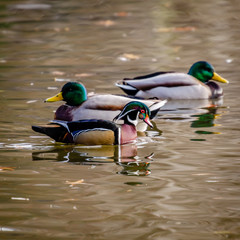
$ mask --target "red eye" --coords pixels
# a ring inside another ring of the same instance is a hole
[[[144,111],[142,108],[141,113],[145,113],[145,109]]]

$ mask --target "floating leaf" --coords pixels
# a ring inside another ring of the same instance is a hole
[[[94,75],[91,73],[80,73],[78,74],[73,75],[76,77],[81,77],[79,78],[84,77],[89,77]]]
[[[138,55],[127,53],[125,53],[118,58],[122,61],[135,60],[139,60],[140,58],[140,56]]]
[[[125,17],[130,15],[130,13],[123,11],[119,12],[114,13],[114,16],[121,17]]]
[[[169,2],[167,2],[163,4],[164,7],[169,8],[173,5]]]
[[[65,72],[59,71],[54,71],[50,74],[61,76],[65,74]]]
[[[230,231],[226,231],[222,230],[224,231],[214,231],[214,234],[218,234],[223,235],[233,234],[234,233]]]
[[[12,6],[12,8],[20,10],[43,10],[50,9],[52,6],[48,4],[38,4],[40,3],[34,4],[35,3],[31,4],[27,3],[28,4],[22,3],[24,4],[17,4]]]
[[[89,185],[93,185],[92,184],[86,183],[84,183],[84,179],[79,179],[81,180],[73,181],[66,181],[66,184],[70,184],[70,187],[73,187],[75,185],[84,184]]]
[[[186,26],[188,27],[178,27],[174,29],[174,31],[179,32],[184,32],[195,31],[196,29],[197,28],[190,26]]]
[[[53,80],[60,82],[66,82],[64,81],[68,82],[66,81],[72,81],[70,79],[66,79],[56,78]]]
[[[169,32],[191,32],[196,30],[196,27],[190,26],[186,26],[188,27],[175,27],[165,28],[161,28],[155,29],[155,32],[162,32],[160,33]]]
[[[82,180],[72,181],[74,182],[70,181],[66,181],[66,184],[76,185],[79,184],[83,184],[84,180],[85,179],[80,179]]]
[[[112,26],[116,24],[117,23],[111,20],[106,20],[104,21],[99,21],[95,23],[98,25],[99,25],[103,26],[108,27]]]
[[[0,172],[13,171],[16,169],[13,167],[1,167],[0,165]]]
[[[11,200],[15,200],[24,201],[29,201],[30,199],[29,198],[17,197],[11,197]]]
[[[173,52],[178,53],[182,47],[180,46],[177,46],[173,47]]]
[[[37,100],[30,100],[26,102],[28,104],[37,102]]]

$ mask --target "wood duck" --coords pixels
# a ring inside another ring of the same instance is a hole
[[[224,83],[228,83],[228,80],[223,78],[215,72],[212,65],[205,61],[200,61],[193,64],[189,70],[188,74],[184,73],[170,72],[159,72],[143,76],[136,77],[132,79],[126,78],[116,84],[119,87],[126,93],[133,96],[138,97],[146,98],[169,99],[202,99],[217,98],[223,95],[223,91],[221,87],[216,83],[210,80],[218,81]]]
[[[67,82],[62,88],[61,92],[54,96],[46,99],[45,102],[65,101],[67,104],[62,105],[56,110],[55,114],[54,119],[58,120],[69,121],[75,121],[85,119],[94,119],[111,120],[121,112],[126,104],[134,100],[142,102],[148,106],[150,110],[150,119],[154,118],[159,110],[166,102],[166,100],[147,100],[125,96],[106,94],[96,94],[88,97],[86,89],[83,84],[76,82]],[[136,127],[138,131],[145,131],[147,126],[146,124],[140,124]]]
[[[37,132],[44,134],[52,138],[57,142],[90,145],[98,145],[121,144],[125,144],[134,141],[137,137],[137,133],[136,126],[139,120],[141,120],[151,127],[153,126],[149,119],[150,111],[148,107],[144,103],[136,101],[132,101],[125,105],[125,106],[121,112],[112,121],[96,119],[92,119],[73,121],[68,122],[59,120],[54,120],[49,124],[41,126],[32,126],[32,129]],[[124,122],[119,126],[119,121]]]

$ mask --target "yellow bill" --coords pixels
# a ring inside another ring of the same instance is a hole
[[[214,73],[212,79],[213,80],[215,80],[223,83],[227,83],[228,85],[229,81],[223,78],[215,72]]]
[[[56,95],[52,97],[46,99],[44,102],[54,102],[63,100],[62,92],[61,92]]]

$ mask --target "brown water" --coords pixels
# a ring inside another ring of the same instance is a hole
[[[160,239],[169,240],[240,239],[240,198],[239,115],[240,89],[239,79],[240,33],[240,6],[238,1],[230,0],[195,1],[191,0],[111,1],[61,1],[16,1],[2,0],[0,4],[0,152],[0,178],[1,184],[0,207],[0,239],[45,239]],[[38,135],[31,130],[31,124],[45,123],[53,118],[53,112],[61,103],[45,104],[43,100],[58,92],[65,81],[78,80],[84,83],[89,92],[123,93],[113,85],[117,80],[162,70],[172,70],[187,72],[192,63],[199,60],[206,60],[213,64],[217,72],[230,81],[230,85],[222,85],[225,93],[224,99],[217,103],[217,107],[210,107],[207,101],[172,102],[160,113],[155,121],[155,129],[147,131],[147,135],[139,138],[137,143],[119,147],[109,146],[101,147],[67,146],[56,144],[46,137]]]

